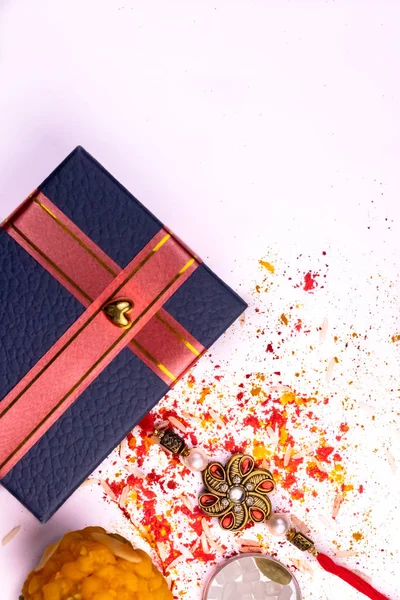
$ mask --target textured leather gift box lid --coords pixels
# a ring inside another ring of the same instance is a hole
[[[168,391],[169,385],[128,348],[124,348],[76,400],[2,479],[2,484],[41,521],[45,522],[129,432]],[[85,311],[85,307],[4,230],[0,227],[0,304],[3,310],[0,325],[0,413],[2,400]],[[38,189],[102,250],[123,269],[162,228],[162,224],[82,148],[77,147]],[[247,307],[244,301],[215,275],[206,265],[201,264],[162,307],[207,349]]]

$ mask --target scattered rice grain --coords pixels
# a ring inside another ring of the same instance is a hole
[[[121,443],[119,447],[119,455],[122,460],[126,460],[128,452],[129,447],[128,440],[125,438]]]
[[[333,372],[336,362],[334,358],[331,358],[328,363],[326,370],[326,380],[328,383],[332,381],[333,376]]]
[[[356,551],[350,550],[344,550],[342,551],[338,551],[335,555],[336,558],[341,558],[358,556],[360,554]]]
[[[180,413],[184,419],[188,419],[196,421],[200,421],[200,418],[185,411],[181,411],[181,413]]]
[[[202,548],[205,553],[208,553],[209,551],[209,546],[205,532],[203,531],[201,535],[201,540]]]
[[[313,458],[313,460],[320,471],[323,472],[328,473],[328,471],[325,465],[315,458]]]
[[[191,551],[192,553],[198,548],[201,542],[201,538],[199,536],[193,545],[192,544]]]
[[[105,480],[101,480],[101,485],[103,488],[103,489],[105,492],[112,500],[117,501],[117,497],[108,484]]]
[[[97,478],[91,477],[87,479],[81,484],[80,488],[88,486],[97,484],[101,484],[101,480]]]
[[[338,492],[335,497],[333,507],[332,513],[332,517],[335,519],[338,515],[341,505],[343,501],[343,496],[341,492]]]
[[[360,401],[359,404],[360,408],[366,413],[371,416],[374,415],[375,411],[374,407],[370,405],[363,401]]]
[[[207,537],[212,537],[212,533],[207,521],[203,516],[201,523],[202,523],[203,532],[204,531]]]
[[[162,563],[164,563],[169,554],[169,552],[166,544],[162,542],[157,542],[157,547],[159,556]]]
[[[177,541],[175,543],[175,548],[187,559],[193,559],[194,557],[190,550],[184,546],[184,545]]]
[[[320,520],[324,525],[330,529],[334,529],[333,525],[332,524],[330,520],[322,514],[319,514],[318,516]]]
[[[210,409],[209,408],[209,413],[216,423],[222,427],[225,427],[225,424],[220,417],[214,410]]]
[[[268,389],[268,391],[273,392],[291,392],[292,390],[292,388],[288,386],[282,385],[278,386],[270,386]]]
[[[20,524],[19,526],[14,527],[7,535],[3,537],[2,542],[2,546],[4,546],[8,544],[19,532],[21,528]]]
[[[291,444],[287,444],[289,445],[286,448],[286,449],[284,457],[284,467],[286,467],[289,465],[291,458],[293,448],[292,448]]]
[[[187,431],[186,427],[177,419],[175,417],[171,416],[172,417],[168,417],[168,421],[179,430],[184,433],[188,432]]]
[[[314,572],[311,566],[306,562],[299,559],[297,559],[293,561],[294,563],[297,567],[300,572],[304,574],[313,575]]]
[[[132,464],[128,464],[125,468],[129,473],[139,478],[144,479],[146,476],[137,466]]]
[[[127,501],[131,488],[129,485],[125,485],[123,489],[119,500],[119,504],[120,508],[123,508],[125,505]]]
[[[260,546],[260,543],[256,540],[250,539],[240,538],[236,541],[238,541],[239,545],[244,547],[248,546],[255,547]]]
[[[290,518],[293,524],[301,533],[306,534],[310,531],[309,527],[302,521],[299,519],[293,514],[292,515],[291,513]]]
[[[189,497],[185,494],[181,494],[180,498],[182,502],[186,507],[186,508],[192,512],[194,511],[194,505]]]
[[[292,458],[293,460],[297,460],[301,458],[303,458],[307,456],[313,452],[313,447],[309,446],[307,447],[293,455]]]
[[[166,569],[168,571],[174,568],[179,564],[185,560],[184,556],[180,555],[182,556],[177,557],[175,560],[170,563]]]
[[[61,541],[60,539],[59,541],[49,545],[45,550],[43,553],[41,558],[38,564],[34,570],[36,572],[42,569],[50,558],[52,557],[57,550]]]
[[[208,537],[208,542],[211,547],[219,554],[224,554],[224,549],[216,542],[213,539],[209,538]]]
[[[274,446],[277,446],[279,441],[279,439],[276,434],[274,430],[269,426],[266,427],[268,428],[266,428],[268,436],[271,442]]]
[[[327,335],[328,327],[328,320],[326,316],[323,320],[320,330],[319,335],[319,344],[322,344],[325,340]]]
[[[397,468],[395,460],[393,455],[389,449],[387,449],[387,458],[391,469],[393,474],[396,474],[397,470]]]

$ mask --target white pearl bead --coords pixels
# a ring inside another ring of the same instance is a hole
[[[228,495],[229,499],[233,502],[242,502],[245,498],[246,494],[245,489],[241,486],[235,485],[230,488]]]
[[[277,514],[273,514],[270,518],[265,524],[269,532],[273,535],[279,537],[284,536],[288,531],[290,527],[290,524],[288,520],[285,516]]]
[[[187,457],[184,458],[184,462],[187,467],[191,470],[197,472],[201,472],[206,468],[209,461],[207,456],[202,449],[198,448],[194,448],[190,450],[190,451]]]

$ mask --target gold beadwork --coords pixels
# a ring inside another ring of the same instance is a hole
[[[188,455],[190,451],[185,442],[180,436],[173,431],[169,429],[160,430],[156,429],[152,434],[158,439],[158,443],[167,450],[175,454],[180,455],[184,457]]]
[[[200,509],[210,517],[218,517],[220,525],[225,530],[237,531],[241,529],[249,522],[261,523],[267,520],[271,513],[271,503],[267,496],[275,487],[273,476],[268,470],[256,468],[254,460],[250,455],[236,454],[230,459],[224,468],[219,462],[211,462],[203,472],[203,480],[206,490],[200,494],[198,501]]]
[[[103,307],[103,311],[107,318],[115,325],[120,328],[126,329],[132,326],[132,322],[130,320],[127,315],[131,312],[134,306],[132,301],[128,299],[120,299],[107,302]]]
[[[300,550],[303,551],[307,551],[313,554],[317,552],[315,548],[313,540],[312,540],[300,532],[293,528],[288,531],[286,535],[287,540]]]
[[[184,458],[186,458],[190,453],[190,448],[186,446],[185,446],[181,452],[180,455]]]

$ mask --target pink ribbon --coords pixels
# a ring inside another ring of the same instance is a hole
[[[4,226],[11,236],[33,256],[88,308],[83,314],[2,401],[0,416],[0,478],[12,468],[123,348],[128,346],[170,385],[192,365],[205,349],[161,307],[198,266],[198,261],[166,230],[161,230],[131,262],[123,271],[45,197],[38,193]],[[107,318],[102,309],[106,303],[126,297],[134,303],[129,315],[130,327],[126,329],[119,328]]]

